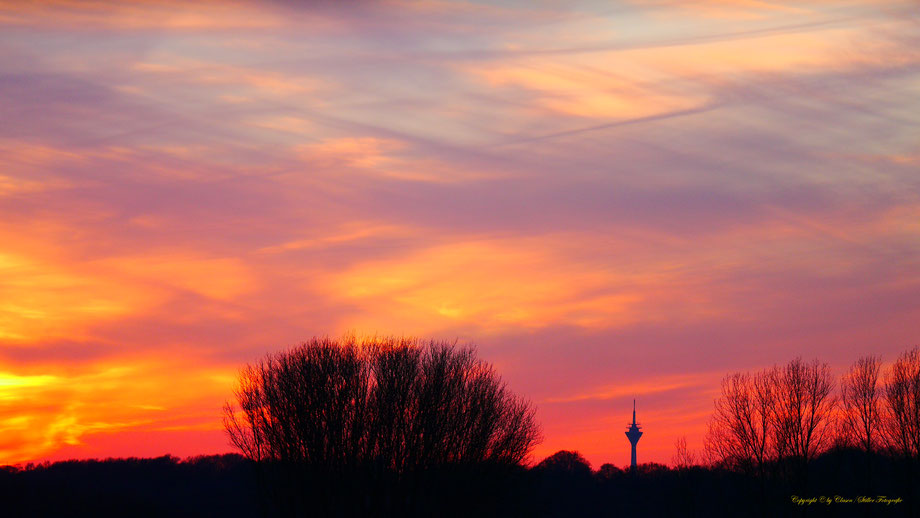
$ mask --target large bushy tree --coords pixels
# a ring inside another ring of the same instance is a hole
[[[521,465],[541,436],[532,404],[513,394],[491,366],[477,358],[472,349],[441,342],[422,342],[411,338],[334,339],[314,339],[296,348],[273,354],[242,369],[235,403],[225,405],[225,424],[232,442],[250,459],[299,463],[334,472],[359,467],[378,467],[398,473],[453,464],[488,463]]]

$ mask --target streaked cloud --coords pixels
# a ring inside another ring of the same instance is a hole
[[[566,403],[593,400],[608,400],[618,398],[625,398],[639,394],[648,395],[688,388],[698,388],[705,382],[709,382],[714,377],[709,373],[695,373],[691,375],[680,375],[654,378],[645,380],[635,385],[622,384],[608,385],[591,392],[567,396],[553,397],[546,400],[547,403]]]

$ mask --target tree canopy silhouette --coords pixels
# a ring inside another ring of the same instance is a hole
[[[565,473],[580,476],[590,476],[592,473],[590,462],[585,459],[582,454],[576,451],[561,450],[541,461],[536,467],[539,470],[561,473]]]
[[[490,463],[521,465],[541,436],[532,404],[512,393],[490,365],[476,358],[474,350],[442,342],[422,342],[412,338],[372,338],[360,342],[352,337],[339,340],[315,338],[301,346],[270,355],[242,370],[235,404],[225,404],[225,425],[233,443],[250,459],[299,463],[331,471],[373,466],[399,473],[453,464]]]

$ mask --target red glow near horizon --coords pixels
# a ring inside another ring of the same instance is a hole
[[[909,2],[696,2],[692,5],[586,2],[575,5],[395,1],[319,6],[254,3],[59,2],[0,4],[0,465],[67,458],[206,454],[231,451],[220,421],[241,365],[318,335],[409,335],[474,344],[516,392],[534,401],[546,439],[532,455],[535,462],[560,449],[577,450],[594,464],[628,465],[629,443],[624,435],[634,397],[645,434],[638,445],[639,461],[669,463],[678,437],[699,452],[720,379],[730,371],[758,369],[800,356],[828,361],[839,372],[861,354],[878,353],[888,360],[916,342],[920,328],[920,204],[916,174],[920,160],[916,93],[920,80],[920,54]]]

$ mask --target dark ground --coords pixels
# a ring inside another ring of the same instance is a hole
[[[528,516],[544,517],[597,516],[665,517],[806,516],[918,516],[916,465],[882,456],[867,457],[859,451],[843,450],[821,456],[808,468],[806,480],[786,467],[772,466],[766,478],[718,469],[695,467],[678,470],[655,464],[641,465],[635,474],[605,464],[595,472],[574,453],[560,452],[531,469],[485,466],[449,467],[396,477],[381,470],[364,470],[335,474],[309,472],[301,468],[256,466],[237,455],[209,456],[182,460],[172,457],[71,461],[21,467],[0,467],[0,516],[57,517],[195,516],[234,517],[273,516]],[[901,503],[815,503],[799,506],[793,505],[791,496],[854,498],[858,496],[901,498]]]

